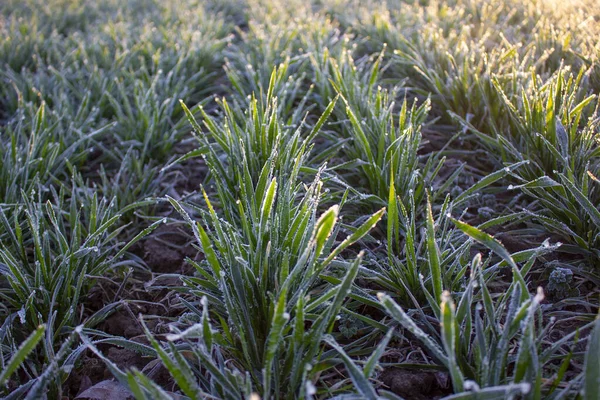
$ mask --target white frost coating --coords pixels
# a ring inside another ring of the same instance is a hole
[[[307,395],[312,396],[316,394],[317,392],[317,390],[315,386],[311,381],[307,381],[306,384],[306,391]]]
[[[19,317],[21,324],[25,324],[26,322],[26,312],[23,306],[17,313],[17,314]]]
[[[466,380],[464,383],[464,389],[470,391],[479,391],[480,389],[479,385],[474,381],[470,380]]]
[[[541,286],[537,288],[537,293],[534,298],[534,302],[535,301],[539,303],[543,300],[545,296],[544,295],[543,289]]]

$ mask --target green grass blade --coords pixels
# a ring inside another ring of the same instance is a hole
[[[325,342],[337,351],[342,358],[347,371],[357,391],[366,399],[373,400],[377,400],[377,394],[366,376],[347,354],[339,344],[335,340],[332,336],[327,335],[324,339]]]
[[[600,398],[600,317],[597,317],[592,333],[589,338],[589,342],[585,358],[584,377],[584,392],[583,396],[584,400],[595,400]]]
[[[0,373],[0,386],[5,384],[13,373],[21,366],[26,358],[35,348],[44,335],[46,329],[46,325],[40,325],[20,346],[8,362],[5,367]]]

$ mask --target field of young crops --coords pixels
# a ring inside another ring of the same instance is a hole
[[[7,399],[408,399],[600,399],[600,11],[597,0],[1,0],[0,5],[0,397]]]

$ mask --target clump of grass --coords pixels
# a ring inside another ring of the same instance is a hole
[[[328,362],[321,358],[323,336],[331,329],[358,271],[360,257],[352,263],[336,259],[348,246],[362,238],[380,219],[384,210],[375,213],[344,240],[336,243],[341,228],[338,222],[339,206],[333,206],[316,218],[323,185],[318,176],[305,191],[297,184],[299,163],[285,180],[278,180],[273,169],[274,149],[256,184],[247,176],[244,188],[253,190],[236,202],[237,216],[226,221],[220,217],[205,193],[206,208],[193,207],[170,199],[173,206],[186,220],[205,256],[205,262],[199,263],[188,260],[196,269],[198,277],[182,279],[195,300],[184,302],[191,312],[202,318],[202,323],[172,335],[171,342],[184,340],[179,349],[170,343],[168,352],[154,339],[150,338],[154,348],[186,395],[240,398],[254,391],[266,397],[295,398],[315,392],[311,383]],[[333,263],[347,267],[339,285],[329,285],[320,279],[320,274]],[[152,389],[141,374],[133,372],[128,383],[146,393]],[[184,349],[190,350],[201,364],[190,366],[180,353]],[[218,321],[216,328],[211,327],[207,306],[209,302]],[[193,220],[185,208],[190,208],[201,214],[204,224]],[[222,206],[228,206],[224,192],[217,189]],[[226,354],[231,362],[225,365],[222,360]],[[226,186],[227,182],[216,180],[216,185]],[[198,302],[203,303],[204,311],[199,311]]]
[[[239,370],[249,374],[254,390],[266,397],[291,398],[304,395],[312,375],[326,366],[325,360],[320,360],[321,338],[332,326],[357,272],[360,259],[348,264],[348,270],[340,284],[329,288],[319,281],[319,275],[346,247],[366,234],[381,217],[382,211],[375,214],[345,240],[334,246],[338,207],[332,207],[316,221],[315,215],[318,202],[320,182],[316,181],[297,206],[291,207],[288,202],[290,197],[289,189],[284,186],[275,200],[276,180],[272,180],[261,207],[260,220],[253,221],[250,213],[242,209],[242,219],[248,222],[249,230],[238,236],[214,216],[211,220],[214,240],[199,228],[197,234],[210,261],[210,276],[205,269],[197,266],[207,282],[190,280],[188,284],[196,283],[195,292],[213,300],[221,322],[220,331],[230,332],[221,344],[223,352],[234,356]],[[320,295],[308,295],[316,290]]]
[[[102,309],[84,321],[81,303],[95,282],[93,277],[102,276],[123,266],[141,266],[137,261],[122,259],[128,248],[158,226],[159,221],[138,234],[126,244],[118,243],[118,236],[127,226],[117,226],[120,215],[113,202],[82,190],[69,200],[65,200],[65,190],[59,193],[54,192],[54,204],[49,201],[45,204],[35,197],[31,199],[23,191],[22,206],[9,217],[0,208],[0,220],[5,234],[0,243],[0,275],[7,285],[0,290],[0,297],[7,308],[7,325],[3,326],[4,340],[20,342],[40,325],[45,325],[45,344],[37,359],[31,366],[23,365],[25,376],[34,379],[44,373],[43,367],[55,362],[58,346],[64,342],[74,327],[82,323],[90,327],[102,320],[114,305]],[[65,379],[68,374],[60,378]],[[54,389],[60,391],[60,387]]]
[[[409,195],[406,204],[397,193],[394,184],[390,183],[387,210],[386,242],[382,249],[384,254],[373,260],[374,268],[365,273],[365,277],[371,281],[381,290],[389,291],[390,295],[404,306],[422,308],[427,303],[428,291],[437,294],[432,298],[440,298],[442,287],[453,293],[461,291],[468,275],[470,254],[472,250],[471,241],[465,241],[461,231],[453,227],[450,215],[456,212],[465,212],[470,201],[479,196],[483,189],[500,181],[512,172],[523,166],[523,162],[497,171],[484,177],[454,198],[447,194],[443,203],[435,208],[428,193],[423,209],[416,204],[414,196]],[[487,220],[483,225],[488,229],[504,222],[504,217]]]
[[[445,366],[451,377],[454,392],[459,393],[465,390],[506,396],[513,392],[529,398],[551,395],[556,398],[567,398],[577,391],[581,375],[559,391],[558,385],[573,354],[577,333],[569,334],[549,346],[543,346],[552,324],[545,326],[541,325],[540,304],[544,297],[540,287],[536,296],[530,297],[524,277],[532,267],[536,258],[552,250],[552,246],[546,244],[539,248],[512,255],[497,241],[480,230],[455,220],[459,229],[483,244],[500,256],[502,261],[492,267],[478,255],[472,261],[467,286],[456,294],[443,290],[445,285],[440,274],[438,250],[429,243],[429,251],[434,251],[434,257],[429,257],[434,289],[430,292],[425,289],[432,312],[441,328],[439,332],[428,320],[422,310],[417,312],[418,317],[411,317],[388,296],[382,293],[380,299],[387,312],[409,332],[425,345],[432,357]],[[501,264],[512,268],[513,280],[502,293],[492,293],[489,288],[489,280],[494,278]],[[557,357],[564,358],[562,366],[553,364]],[[523,260],[524,265],[520,268],[515,260]],[[547,381],[542,378],[546,374],[552,377]],[[547,369],[553,370],[556,375],[550,374]]]
[[[207,162],[219,199],[218,206],[225,220],[220,217],[205,193],[206,208],[192,207],[204,218],[206,228],[192,220],[183,204],[170,200],[192,228],[197,241],[206,257],[204,265],[193,263],[201,278],[184,280],[198,299],[205,295],[219,317],[222,341],[217,342],[222,349],[213,351],[210,340],[194,351],[209,351],[204,356],[205,361],[213,352],[229,354],[235,358],[235,369],[249,376],[251,387],[268,397],[291,398],[304,395],[311,373],[308,366],[317,363],[321,349],[320,339],[332,325],[358,270],[359,260],[352,263],[340,262],[350,267],[341,284],[330,287],[318,277],[344,249],[367,234],[383,214],[383,209],[371,216],[342,242],[334,246],[340,227],[337,221],[340,206],[332,206],[318,220],[316,216],[322,194],[320,171],[311,185],[303,189],[299,179],[310,144],[334,106],[333,101],[306,138],[302,138],[300,129],[292,130],[282,124],[272,91],[277,73],[273,71],[268,98],[273,105],[263,110],[256,99],[252,102],[247,113],[241,115],[223,103],[225,120],[219,123],[204,113],[205,123],[210,135],[201,139],[204,146],[199,150],[207,155]],[[241,396],[242,392],[236,389],[235,395],[225,386],[219,389],[220,395]],[[209,359],[214,368],[220,369],[218,359]],[[308,294],[315,290],[322,295],[314,297]],[[192,122],[199,132],[199,127],[188,112]],[[294,332],[289,338],[284,332]]]
[[[567,249],[596,257],[595,251],[598,232],[596,223],[597,209],[593,204],[598,202],[594,178],[598,170],[598,117],[596,96],[584,92],[581,83],[586,71],[582,69],[576,76],[562,69],[547,81],[542,82],[533,74],[531,86],[521,89],[521,96],[508,96],[496,81],[495,88],[501,96],[503,110],[510,118],[510,122],[505,129],[495,128],[489,136],[462,120],[480,139],[482,143],[496,154],[498,163],[521,161],[527,162],[516,174],[517,184],[511,185],[510,189],[519,189],[538,202],[537,210],[531,214],[545,229],[559,234],[580,250],[571,247]]]
[[[93,143],[93,139],[105,132],[108,126],[84,133],[81,129],[86,129],[85,116],[81,122],[83,126],[79,127],[69,124],[58,115],[48,111],[46,106],[43,102],[39,107],[32,106],[24,106],[20,108],[15,119],[0,128],[3,138],[0,144],[0,150],[2,154],[0,161],[0,193],[2,197],[2,202],[5,209],[15,209],[22,199],[21,192],[30,193],[35,192],[39,187],[46,188],[58,180],[69,178],[71,166],[79,167],[88,159],[89,151],[88,144]],[[80,105],[79,111],[84,114],[90,110],[86,102]]]
[[[272,74],[265,104],[253,97],[247,110],[231,107],[224,98],[220,104],[225,120],[220,124],[204,110],[200,109],[206,131],[197,123],[191,111],[184,105],[188,117],[197,134],[201,147],[187,154],[182,159],[202,155],[205,159],[210,172],[210,178],[215,184],[228,219],[235,220],[237,211],[233,205],[239,200],[250,201],[264,189],[264,185],[255,189],[252,185],[264,179],[272,170],[280,180],[299,173],[300,168],[311,164],[307,159],[313,141],[335,106],[335,98],[309,132],[304,133],[303,124],[296,126],[287,125],[282,116],[274,91],[279,69],[275,69]]]
[[[317,90],[322,98],[326,98],[337,92],[346,106],[334,109],[334,115],[339,124],[333,127],[341,138],[334,147],[341,153],[342,163],[337,163],[330,169],[345,181],[354,195],[376,207],[386,204],[391,184],[394,184],[405,203],[411,195],[419,208],[423,203],[426,189],[433,189],[435,180],[444,160],[436,154],[420,155],[424,144],[421,129],[425,122],[430,108],[430,102],[426,101],[419,105],[416,100],[410,106],[405,96],[399,108],[396,104],[399,88],[384,89],[379,84],[384,52],[375,57],[354,61],[349,50],[342,52],[339,59],[329,58],[313,59],[313,67],[318,74],[330,75],[329,82],[321,85]],[[460,172],[458,170],[444,185],[436,185],[432,196],[436,197],[449,187]]]

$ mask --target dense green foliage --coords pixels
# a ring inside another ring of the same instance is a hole
[[[481,0],[225,0],[101,0],[5,0],[0,3],[0,395],[8,399],[87,398],[102,385],[139,399],[410,399],[599,399],[600,255],[600,6],[592,0],[553,1]]]

